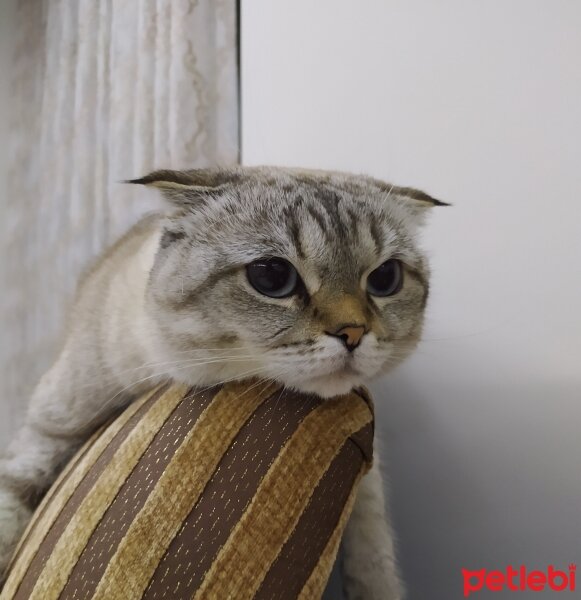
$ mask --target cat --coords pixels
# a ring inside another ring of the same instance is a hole
[[[0,567],[5,567],[39,497],[55,478],[62,465],[95,428],[138,395],[169,377],[192,386],[253,377],[272,379],[299,390],[329,397],[344,393],[393,368],[411,353],[420,339],[429,286],[428,262],[416,239],[428,210],[443,203],[415,189],[394,186],[366,176],[265,167],[182,171],[157,171],[132,182],[161,189],[167,210],[144,218],[107,252],[80,282],[62,351],[33,393],[24,424],[0,462]],[[344,567],[348,600],[395,600],[402,597],[391,530],[386,517],[382,479],[377,457],[373,467],[362,481],[344,537]]]

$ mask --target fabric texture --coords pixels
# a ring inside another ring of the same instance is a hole
[[[16,554],[0,600],[89,600],[119,598],[134,600],[229,598],[263,600],[315,600],[323,594],[352,505],[358,481],[372,463],[373,415],[369,399],[363,391],[324,401],[317,397],[284,390],[269,382],[238,382],[203,390],[164,385],[134,404],[81,449],[36,512]]]
[[[0,443],[4,443],[22,414],[32,386],[54,359],[75,285],[82,270],[101,251],[145,213],[155,207],[155,194],[120,183],[158,168],[190,168],[238,162],[237,32],[235,0],[75,0],[20,0],[15,25],[17,41],[6,83],[11,89],[9,138],[3,142],[10,146],[6,193],[2,198],[0,228],[0,309],[3,342],[0,346],[0,394],[3,399],[3,419],[0,425]]]

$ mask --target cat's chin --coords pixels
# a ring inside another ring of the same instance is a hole
[[[334,373],[336,374],[322,376],[297,382],[292,382],[290,386],[302,392],[315,394],[323,398],[329,398],[349,393],[355,387],[362,385],[361,377],[356,376],[352,373]]]
[[[303,393],[314,394],[324,398],[329,398],[349,393],[353,388],[363,385],[366,378],[360,373],[348,367],[337,371],[304,379],[298,379],[294,377],[272,377],[286,387]],[[209,369],[202,372],[196,370],[191,372],[177,370],[170,374],[175,381],[191,386],[208,386],[220,384],[225,381],[242,380],[246,379],[245,375],[248,370],[245,366],[242,370],[236,364],[236,368],[231,371],[226,372],[222,369],[213,372]],[[240,375],[236,372],[240,370]]]

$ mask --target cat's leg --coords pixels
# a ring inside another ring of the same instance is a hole
[[[343,539],[345,588],[348,600],[401,600],[403,596],[402,587],[399,580],[395,558],[393,536],[387,518],[382,479],[376,451],[372,468],[363,478],[360,483],[354,507],[346,528]]]
[[[55,364],[44,376],[33,393],[24,424],[17,433],[0,459],[0,581],[3,572],[38,500],[55,479],[62,467],[75,451],[104,420],[119,406],[119,402],[107,403],[111,396],[102,389],[101,377],[88,367],[82,369],[75,358],[75,353],[65,350]]]
[[[76,440],[48,436],[36,428],[34,424],[27,422],[17,433],[0,460],[0,582],[4,578],[3,574],[14,549],[31,516],[34,506],[40,495],[50,484],[55,476],[57,468],[76,447]]]

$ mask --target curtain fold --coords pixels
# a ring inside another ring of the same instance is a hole
[[[154,196],[120,182],[160,167],[185,168],[234,163],[238,161],[236,0],[19,0],[17,11],[17,39],[10,75],[12,103],[9,140],[8,193],[1,199],[0,312],[2,319],[2,342],[0,346],[0,382],[4,419],[0,426],[0,443],[20,420],[31,388],[54,359],[78,276],[99,252],[121,234],[143,214],[156,206]]]

